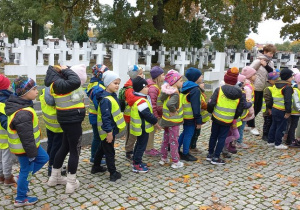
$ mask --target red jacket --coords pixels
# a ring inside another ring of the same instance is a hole
[[[148,79],[147,81],[148,83],[149,91],[148,95],[150,96],[151,100],[151,102],[153,110],[153,114],[154,114],[156,118],[161,118],[162,116],[162,106],[157,106],[157,100],[160,93],[160,90],[156,87],[154,86],[155,84],[152,79]]]
[[[139,97],[133,94],[134,91],[133,88],[129,88],[131,87],[130,86],[132,87],[133,84],[132,85],[132,81],[130,78],[124,85],[124,87],[129,87],[127,90],[126,88],[125,95],[125,99],[127,103],[130,107],[133,106],[136,101],[142,97]],[[125,122],[129,123],[130,121],[130,116],[126,115],[124,115]]]

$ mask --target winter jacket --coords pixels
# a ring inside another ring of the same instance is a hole
[[[291,87],[291,83],[287,82],[288,81],[278,80],[280,81],[276,81],[275,84],[276,88],[280,88],[279,89],[283,88],[282,91],[282,93],[284,97],[285,113],[291,113],[292,107],[292,102],[293,88]],[[270,109],[272,109],[273,105],[273,99],[267,102],[266,100],[266,107]]]
[[[147,80],[149,89],[148,95],[150,96],[151,100],[151,102],[153,110],[153,114],[154,114],[156,118],[161,118],[162,116],[162,106],[157,106],[157,100],[160,93],[159,89],[157,89],[157,87],[153,86],[157,83],[154,83],[152,79],[149,79]]]
[[[103,128],[101,129],[107,133],[112,132],[113,132],[113,135],[115,135],[119,133],[119,130],[115,122],[111,113],[112,107],[111,101],[108,99],[104,97],[108,96],[112,96],[118,103],[119,105],[119,100],[117,97],[116,93],[110,93],[104,90],[99,95],[99,103],[101,111],[102,123],[103,123],[101,127]]]
[[[272,94],[269,88],[267,88],[273,86],[268,82],[267,81],[267,86],[264,90],[263,95],[264,101],[265,99],[265,104],[269,104],[270,104],[270,100],[272,102],[273,100],[272,98]],[[271,108],[273,107],[267,107],[267,105],[266,106],[266,110],[263,114],[263,116],[269,116],[269,110],[273,109]]]
[[[35,141],[33,129],[33,117],[32,113],[26,110],[22,110],[22,111],[17,112],[15,116],[10,125],[11,130],[16,130],[19,136],[20,140],[28,158],[32,158],[37,156],[38,152]],[[33,102],[30,100],[26,100],[21,98],[14,95],[11,95],[8,99],[5,104],[6,104],[5,111],[7,116],[11,115],[15,112],[23,108],[30,107],[34,108],[33,107]]]
[[[252,104],[252,92],[254,92],[254,90],[252,88],[250,80],[246,79],[245,82],[244,90],[246,98],[246,102],[251,102]],[[255,117],[254,108],[254,103],[253,106],[252,106],[248,109],[249,113],[246,118],[243,119],[243,121],[247,121],[251,120]]]
[[[7,90],[0,90],[0,101],[1,103],[5,103],[9,97],[9,96],[13,94],[11,91]],[[0,114],[0,122],[2,127],[7,130],[7,115],[5,115],[1,113]]]
[[[297,91],[295,90],[293,94],[293,106],[292,108],[298,111],[299,112],[300,112],[300,100],[299,98],[300,96],[299,96]],[[296,115],[299,116],[300,114],[300,113],[295,114],[292,115]]]
[[[168,108],[170,112],[176,112],[179,107],[180,103],[179,96],[180,98],[178,89],[171,86],[167,83],[166,83],[161,86],[161,94],[160,99],[164,104],[164,101],[168,99],[170,96],[170,98],[166,105]],[[168,121],[167,121],[162,118],[160,124],[163,127],[171,127],[179,125],[180,125],[184,122],[180,123],[176,123]]]
[[[48,87],[53,83],[53,90],[55,94],[66,94],[71,92],[77,89],[81,86],[81,82],[78,76],[75,72],[70,69],[66,69],[62,70],[61,71],[60,73],[56,71],[53,67],[54,66],[49,66],[46,75],[44,82],[45,82],[45,86]],[[85,108],[78,108],[80,109],[58,110],[57,111],[57,119],[60,124],[65,124],[82,122],[84,120],[85,114]]]
[[[207,111],[212,114],[217,103],[217,100],[219,92],[219,88],[222,88],[222,90],[225,96],[230,99],[233,100],[240,99],[240,102],[237,107],[235,114],[234,119],[236,119],[242,115],[244,107],[244,103],[241,101],[242,95],[242,91],[238,88],[236,86],[224,85],[215,90],[209,101],[207,105]],[[225,123],[214,118],[213,114],[212,116],[212,120],[217,123],[222,125],[229,126],[233,123]]]
[[[268,73],[273,71],[275,70],[273,61],[272,60],[272,59],[261,53],[258,53],[258,55],[256,59],[254,60],[250,66],[256,70],[256,79],[254,83],[255,91],[263,91],[267,85],[266,82],[267,82],[268,74]],[[261,64],[261,60],[266,60],[267,64],[267,66],[263,67]]]
[[[202,124],[202,117],[200,113],[201,111],[201,101],[200,97],[201,95],[201,91],[199,85],[194,82],[190,81],[187,81],[183,83],[182,89],[182,93],[184,94],[188,94],[187,99],[191,104],[193,112],[194,119],[185,119],[184,122],[185,125],[197,125]]]
[[[132,87],[133,83],[132,85],[132,81],[130,78],[124,85],[125,89],[126,87],[125,95],[125,99],[127,103],[130,107],[134,105],[133,104],[141,97],[139,97],[133,94],[134,91]],[[127,123],[131,122],[130,121],[130,116],[128,116],[124,115],[124,118]]]

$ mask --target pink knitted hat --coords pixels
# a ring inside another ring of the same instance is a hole
[[[246,76],[247,79],[251,78],[255,73],[256,75],[256,70],[253,68],[249,66],[247,66],[243,68],[241,74],[245,76]]]
[[[172,69],[173,70],[169,70],[167,74],[166,73],[165,78],[164,80],[172,86],[173,85],[182,77],[178,72]]]
[[[245,82],[246,76],[245,76],[241,74],[239,74],[238,77],[238,81],[241,82]]]
[[[296,73],[294,76],[294,81],[298,84],[300,81],[300,73]]]
[[[87,80],[86,67],[84,64],[81,64],[77,65],[73,65],[70,69],[74,71],[79,77],[81,81],[81,85],[83,85],[86,81]]]

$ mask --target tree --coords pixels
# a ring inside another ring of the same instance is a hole
[[[295,40],[297,41],[293,41],[291,44],[291,51],[295,53],[296,53],[300,52],[300,40]]]
[[[255,45],[255,41],[253,39],[249,38],[245,41],[245,48],[248,50],[252,50],[252,49]]]
[[[276,47],[278,51],[282,51],[287,52],[291,51],[291,43],[288,41],[287,41],[282,44],[275,44]]]

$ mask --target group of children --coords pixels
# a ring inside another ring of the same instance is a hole
[[[90,100],[89,111],[89,120],[93,130],[93,139],[91,149],[92,174],[108,170],[110,174],[110,181],[115,181],[121,178],[121,173],[116,170],[114,142],[117,137],[124,132],[126,136],[125,146],[126,158],[132,162],[132,172],[146,173],[149,169],[142,159],[144,154],[152,156],[160,156],[159,164],[163,165],[170,162],[168,152],[172,161],[171,167],[175,169],[185,166],[182,161],[197,161],[196,157],[190,153],[198,151],[196,147],[202,125],[211,119],[212,123],[207,158],[205,159],[218,166],[226,163],[220,156],[230,157],[230,153],[236,153],[238,148],[245,149],[249,147],[243,141],[243,133],[245,129],[246,122],[254,118],[255,83],[257,70],[247,65],[239,74],[239,69],[234,67],[226,71],[224,78],[224,84],[215,90],[207,103],[204,91],[203,77],[200,70],[192,67],[186,70],[185,74],[186,82],[176,70],[171,70],[164,74],[164,70],[156,65],[150,71],[151,79],[145,80],[142,68],[136,65],[130,66],[128,70],[129,79],[120,90],[121,78],[102,63],[92,67],[93,76],[85,91],[80,87],[85,83],[87,78],[85,65],[77,65],[70,68],[66,66],[49,66],[45,80],[45,88],[40,96],[44,121],[47,129],[48,143],[47,154],[40,145],[40,132],[37,114],[34,110],[32,101],[38,96],[37,85],[32,79],[25,77],[17,77],[12,85],[13,93],[9,91],[10,83],[9,79],[0,74],[0,182],[9,185],[15,184],[12,172],[12,154],[16,154],[20,164],[20,172],[17,183],[17,196],[15,200],[15,206],[22,206],[31,205],[37,202],[38,198],[26,196],[29,191],[28,186],[31,176],[48,162],[48,186],[66,185],[66,193],[72,193],[79,187],[80,183],[76,178],[81,142],[82,130],[81,125],[86,113],[83,101],[85,93]],[[300,73],[295,74],[295,82],[297,87],[292,88],[291,83],[294,77],[293,71],[289,69],[284,69],[279,72],[269,72],[268,77],[268,86],[264,91],[264,102],[265,100],[263,139],[268,141],[268,146],[273,146],[277,149],[288,149],[282,142],[283,132],[287,133],[286,144],[296,147],[300,144],[295,138],[295,134],[300,114],[300,86],[297,86],[300,81]],[[154,138],[156,131],[161,129],[165,130],[160,150],[154,149]],[[68,171],[67,177],[62,176],[63,172],[63,163],[68,153],[70,154],[67,167]],[[180,125],[184,126],[180,135]],[[102,165],[105,161],[107,168]]]

